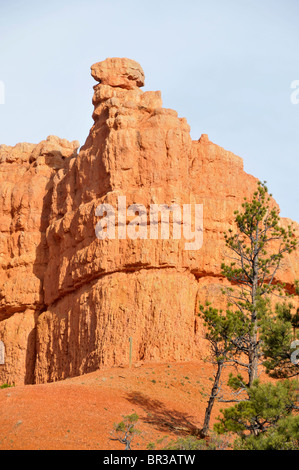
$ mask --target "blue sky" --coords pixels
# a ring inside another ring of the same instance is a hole
[[[299,106],[291,103],[291,83],[299,78],[299,0],[159,0],[106,0],[54,0],[50,2],[27,0],[0,0],[0,79],[5,85],[5,104],[0,105],[0,143],[12,145],[22,141],[37,143],[51,134],[70,140],[78,140],[82,146],[92,124],[92,87],[95,83],[90,74],[90,65],[109,57],[128,57],[138,61],[143,67],[146,77],[145,90],[161,90],[164,106],[178,111],[180,117],[186,117],[194,140],[206,132],[212,141],[244,158],[245,170],[266,182],[281,208],[281,214],[299,221],[298,171],[299,167]]]

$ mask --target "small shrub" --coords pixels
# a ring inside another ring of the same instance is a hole
[[[16,386],[13,384],[3,383],[5,384],[0,385],[0,389],[4,389]]]
[[[148,450],[154,450],[155,448],[155,443],[151,442],[149,444],[148,442],[147,449]]]
[[[215,434],[211,434],[208,440],[203,439],[199,439],[194,436],[190,436],[171,441],[168,444],[163,450],[222,450],[229,449],[230,445],[226,437],[221,438]]]
[[[114,438],[120,442],[125,445],[125,450],[131,450],[131,443],[134,437],[134,435],[139,433],[139,430],[135,429],[135,425],[140,417],[134,412],[133,414],[124,416],[122,421],[114,425],[114,430],[113,434]]]

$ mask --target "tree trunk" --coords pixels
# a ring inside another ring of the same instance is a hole
[[[258,361],[259,361],[256,343],[256,335],[254,335],[252,339],[253,343],[253,350],[252,354],[249,359],[249,387],[251,387],[254,381],[254,380],[258,378]]]
[[[251,298],[253,309],[251,316],[251,321],[253,325],[253,331],[250,339],[251,345],[249,357],[249,387],[251,387],[254,381],[258,376],[258,363],[259,359],[258,354],[258,330],[257,307],[257,298],[259,277],[258,258],[258,250],[259,230],[257,225],[256,236],[254,246],[254,255],[252,269],[253,267],[253,278],[252,287]]]
[[[211,393],[206,410],[205,415],[204,424],[200,434],[202,438],[206,437],[207,433],[208,433],[211,414],[213,406],[219,390],[219,384],[222,370],[223,366],[223,361],[219,361],[221,362],[217,362],[217,371],[215,377],[214,382]]]
[[[254,380],[258,378],[258,365],[259,361],[258,346],[258,324],[257,313],[254,311],[252,315],[253,328],[253,332],[251,337],[250,340],[251,344],[249,356],[249,370],[248,368],[249,376],[249,387],[251,387],[254,381]]]

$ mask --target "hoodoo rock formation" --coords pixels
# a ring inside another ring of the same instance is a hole
[[[240,207],[244,197],[250,197],[256,188],[257,179],[244,172],[242,159],[212,143],[204,133],[198,141],[191,141],[189,124],[173,110],[163,108],[160,92],[143,92],[144,74],[139,64],[129,59],[111,58],[92,66],[92,75],[99,83],[94,86],[94,124],[84,145],[78,153],[79,142],[70,142],[51,136],[39,144],[19,144],[14,147],[0,146],[0,338],[5,346],[5,363],[0,366],[0,383],[39,383],[58,380],[92,371],[104,365],[117,365],[129,362],[129,337],[133,337],[133,361],[151,361],[189,360],[201,357],[206,348],[202,326],[197,315],[198,303],[212,298],[218,303],[222,302],[221,291],[224,281],[221,275],[221,264],[226,255],[223,233],[234,226],[234,210]],[[109,204],[117,208],[118,196],[126,196],[126,205],[143,204],[149,212],[151,204],[203,204],[203,244],[200,250],[185,250],[185,239],[116,238],[99,240],[94,230],[99,220],[95,209],[101,204]],[[299,275],[298,257],[294,254],[286,257],[278,279],[285,282],[290,291]],[[288,219],[282,219],[282,223],[289,224]]]

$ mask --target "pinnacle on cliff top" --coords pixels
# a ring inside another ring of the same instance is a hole
[[[211,142],[209,140],[208,134],[202,134],[199,140],[199,142],[203,143],[207,143]]]
[[[105,85],[109,85],[113,87],[118,87],[126,89],[132,89],[144,86],[144,80],[145,78],[143,70],[139,63],[131,59],[123,58],[107,58],[106,60],[96,63],[91,66],[91,74],[95,80]]]

